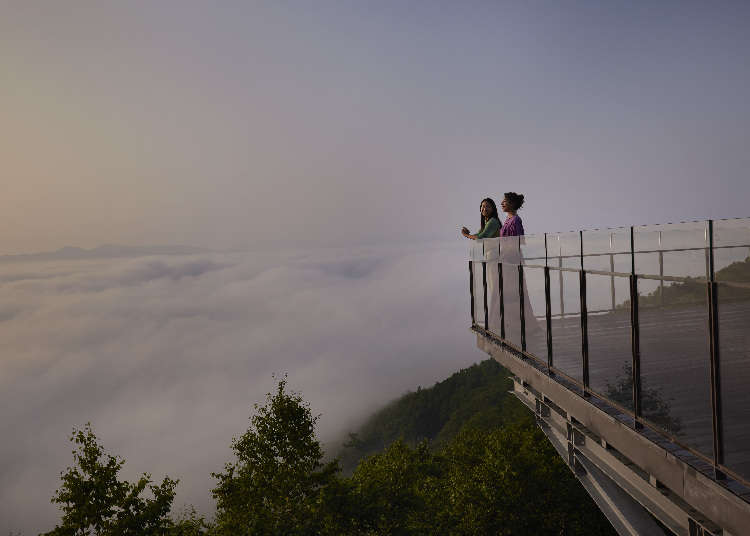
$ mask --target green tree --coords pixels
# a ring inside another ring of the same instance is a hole
[[[359,465],[351,478],[352,490],[357,506],[354,516],[357,528],[364,534],[393,535],[422,534],[440,534],[445,532],[436,523],[442,505],[429,500],[440,486],[444,471],[441,457],[432,452],[426,440],[413,447],[399,439],[382,452],[365,458]]]
[[[238,439],[234,438],[231,445],[238,461],[225,464],[224,473],[213,473],[219,484],[211,491],[217,502],[216,533],[229,535],[303,535],[320,533],[327,515],[323,498],[325,488],[333,483],[339,470],[337,461],[322,463],[323,451],[315,436],[315,426],[319,416],[313,416],[308,405],[298,394],[286,392],[286,381],[281,379],[275,394],[268,393],[266,406],[254,405],[256,413],[251,418],[251,427]]]
[[[164,535],[174,525],[168,516],[178,481],[165,477],[160,485],[153,485],[149,474],[144,473],[136,483],[118,480],[118,475],[124,463],[123,458],[106,454],[91,428],[89,423],[82,429],[73,431],[70,439],[77,446],[73,452],[74,466],[61,473],[62,484],[53,497],[52,502],[58,504],[63,513],[61,523],[45,536],[139,536]],[[148,489],[153,498],[141,496]]]
[[[437,534],[456,535],[492,534],[499,535],[533,534],[540,536],[615,534],[611,526],[531,420],[493,430],[466,429],[437,451],[430,450],[426,441],[413,447],[399,440],[385,450],[362,461],[349,481],[354,504],[353,529],[341,533],[401,536]]]
[[[519,534],[560,535],[615,534],[611,526],[548,442],[541,431],[528,421],[489,431],[466,429],[447,445],[441,454],[446,458],[448,471],[443,480],[443,488],[430,500],[441,505],[442,525],[452,527],[447,533],[465,535],[478,534],[515,535]]]
[[[168,532],[168,536],[202,536],[208,534],[210,529],[212,528],[210,524],[206,522],[205,518],[199,514],[192,505],[187,505],[180,513]]]

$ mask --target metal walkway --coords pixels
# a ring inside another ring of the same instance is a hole
[[[472,329],[477,335],[477,345],[513,372],[514,394],[536,414],[539,425],[620,534],[663,534],[653,518],[676,534],[750,534],[750,403],[745,395],[750,378],[750,219],[682,223],[483,240],[473,243],[469,264]]]

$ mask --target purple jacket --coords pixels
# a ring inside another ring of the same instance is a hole
[[[499,237],[511,236],[515,236],[524,235],[524,230],[521,218],[517,215],[507,218],[503,224],[500,230]]]

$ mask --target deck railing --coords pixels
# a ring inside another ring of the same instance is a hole
[[[723,479],[728,475],[748,486],[750,479],[750,404],[745,393],[750,387],[750,218],[666,224],[479,240],[472,242],[469,264],[472,326],[494,338],[510,350],[561,379],[585,397],[596,397],[617,408],[633,427],[653,429],[714,467],[714,478]]]

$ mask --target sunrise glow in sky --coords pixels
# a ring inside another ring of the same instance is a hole
[[[605,6],[598,2],[320,2],[83,2],[5,1],[0,9],[0,52],[2,79],[0,148],[4,192],[0,202],[0,252],[14,253],[106,243],[186,243],[208,247],[254,247],[286,241],[310,245],[453,238],[461,225],[476,224],[479,199],[512,190],[526,193],[525,219],[528,232],[549,231],[748,215],[745,201],[750,193],[748,137],[750,64],[749,7],[746,2],[642,2]]]

